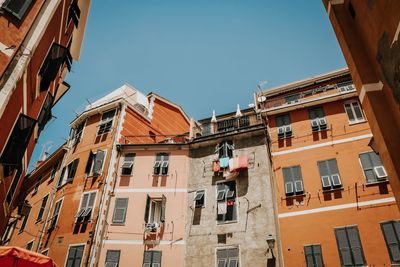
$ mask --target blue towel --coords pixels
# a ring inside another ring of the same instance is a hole
[[[229,165],[229,158],[227,157],[223,158],[220,158],[220,168],[227,168]]]

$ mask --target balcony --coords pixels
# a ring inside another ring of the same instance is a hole
[[[338,95],[345,94],[356,91],[355,87],[350,80],[345,82],[337,83],[337,84],[321,86],[319,87],[302,91],[302,92],[289,95],[283,97],[268,99],[264,104],[264,109],[269,110],[273,110],[276,108],[282,108],[286,106],[296,105],[296,104],[309,102]]]
[[[212,118],[208,118],[200,121],[191,129],[193,138],[198,138],[218,134],[230,132],[237,130],[247,129],[255,126],[263,124],[262,118],[260,114],[254,114],[254,111],[250,110],[252,112],[250,113],[239,116],[231,115],[233,116],[221,116],[216,118],[212,122]]]

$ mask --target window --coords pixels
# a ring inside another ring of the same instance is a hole
[[[392,264],[400,264],[400,221],[389,221],[387,222],[381,223],[381,228],[384,235],[387,247],[391,261]]]
[[[361,243],[357,226],[349,226],[335,229],[335,234],[340,256],[341,262],[341,266],[365,266],[366,263]]]
[[[219,144],[216,148],[216,151],[213,153],[219,153],[219,158],[232,158],[233,156],[233,151],[234,149],[233,142],[229,140],[228,141],[224,141]]]
[[[154,175],[166,175],[168,174],[169,160],[169,155],[165,153],[158,153],[156,156],[156,158],[154,166]]]
[[[317,245],[308,245],[304,246],[304,252],[306,259],[307,267],[323,267],[324,265],[323,261],[322,254],[321,246],[319,244]]]
[[[28,250],[32,250],[34,242],[33,240],[29,242],[28,242],[26,246],[27,251]]]
[[[53,166],[50,178],[48,182],[52,181],[54,179],[57,172],[59,166],[61,162],[60,161],[54,165]]]
[[[18,119],[13,129],[6,146],[0,158],[0,162],[4,165],[10,165],[17,166],[22,163],[22,159],[25,153],[26,148],[33,132],[36,122],[37,121],[23,114],[20,114]]]
[[[70,162],[67,166],[62,169],[61,174],[58,181],[57,186],[57,187],[61,187],[63,185],[68,182],[72,182],[75,176],[76,171],[79,161],[79,159],[75,159],[74,161]]]
[[[119,263],[120,254],[120,250],[107,250],[106,257],[105,267],[117,267]]]
[[[98,127],[99,127],[97,135],[101,135],[110,132],[113,122],[113,118],[115,114],[116,110],[115,109],[110,111],[109,111],[102,114],[102,118],[100,123]]]
[[[67,24],[68,26],[71,20],[72,20],[76,28],[78,27],[80,15],[81,12],[79,7],[78,4],[78,0],[73,0],[69,8],[68,15]]]
[[[19,165],[17,171],[13,179],[13,180],[6,197],[6,202],[9,206],[10,205],[14,197],[14,194],[17,187],[19,180],[20,182],[20,178],[22,171],[22,167],[20,166]]]
[[[51,110],[54,98],[50,93],[48,93],[44,102],[42,108],[38,117],[38,123],[39,131],[42,131],[47,123],[52,117],[52,115]]]
[[[162,198],[151,198],[148,194],[147,197],[145,213],[144,219],[146,223],[161,223],[165,222],[165,216],[166,202],[166,198],[163,194]]]
[[[301,172],[301,167],[299,166],[294,166],[292,167],[287,167],[282,169],[283,173],[284,180],[285,190],[286,195],[291,195],[302,194],[304,193],[304,189],[302,177]]]
[[[32,195],[35,195],[38,191],[42,178],[42,175],[41,177],[40,175],[35,183],[33,190]]]
[[[217,267],[239,267],[239,249],[237,248],[228,248],[224,249],[217,249],[216,253],[217,255]]]
[[[293,95],[292,95],[284,97],[286,103],[288,104],[292,104],[298,102],[300,98],[300,94],[295,94]]]
[[[201,190],[197,190],[194,198],[195,204],[196,209],[198,207],[204,207],[205,205],[205,190],[203,189]]]
[[[15,221],[10,222],[7,226],[5,231],[3,235],[1,244],[4,245],[10,240],[14,231],[17,220],[13,220]]]
[[[85,173],[89,176],[97,176],[101,175],[103,164],[105,157],[105,151],[101,150],[98,150],[98,151],[94,153],[91,151],[89,152],[89,156],[85,170]]]
[[[160,251],[144,251],[143,264],[143,266],[141,267],[161,267],[161,262],[162,252]]]
[[[309,116],[311,123],[311,127],[313,132],[317,131],[326,130],[327,128],[327,122],[325,118],[324,112],[322,107],[319,107],[315,108],[309,109]]]
[[[49,249],[46,249],[42,251],[41,254],[45,256],[48,256],[49,252]]]
[[[372,183],[380,181],[386,181],[387,179],[387,174],[385,169],[378,154],[372,151],[371,152],[363,153],[359,154],[360,159],[367,183]]]
[[[121,174],[124,175],[131,175],[132,173],[134,160],[135,154],[133,153],[127,153],[126,155],[125,153],[124,160],[122,165]]]
[[[121,224],[125,223],[125,219],[127,211],[128,199],[129,198],[116,198],[115,203],[114,212],[112,222],[114,223]]]
[[[90,220],[95,202],[97,192],[95,191],[93,192],[88,192],[83,194],[81,198],[81,203],[78,212],[75,217],[77,218],[77,222],[87,221]]]
[[[356,90],[354,84],[353,85],[352,81],[343,81],[345,82],[341,82],[337,84],[339,91],[342,92],[354,91]]]
[[[73,128],[72,141],[73,145],[75,145],[80,142],[82,135],[85,124],[85,121],[79,123],[77,127],[74,130]]]
[[[72,58],[68,49],[67,48],[56,43],[53,43],[51,48],[45,59],[45,60],[39,72],[39,76],[41,77],[40,82],[40,91],[47,91],[51,83],[56,77],[59,71],[61,66],[65,63],[69,71],[71,70]]]
[[[237,220],[236,193],[236,181],[229,181],[231,182],[219,183],[217,186],[217,222],[226,222],[233,221]]]
[[[360,105],[358,101],[352,101],[354,102],[345,103],[344,107],[348,117],[349,121],[350,124],[354,123],[361,122],[365,121]]]
[[[26,215],[23,216],[22,223],[19,230],[19,233],[22,233],[24,230],[26,226],[29,216],[31,209],[31,207],[29,206],[27,206],[27,211]]]
[[[70,246],[67,259],[66,266],[67,267],[81,266],[81,262],[83,257],[84,247],[84,245],[79,245],[75,246]]]
[[[55,203],[55,206],[52,217],[50,218],[48,228],[50,230],[55,228],[59,215],[62,203],[62,199]]]
[[[328,159],[330,160],[318,161],[318,165],[323,189],[326,190],[337,188],[341,188],[342,186],[337,164],[336,159]]]
[[[22,20],[31,4],[34,1],[30,0],[26,0],[24,1],[18,0],[7,0],[3,3],[2,8],[11,14],[19,20]]]
[[[285,114],[285,115],[278,116],[275,118],[277,127],[278,137],[280,139],[284,138],[288,138],[292,136],[292,129],[291,125],[290,116],[289,114]]]
[[[42,200],[41,206],[36,220],[37,222],[41,220],[43,216],[46,206],[48,198],[49,195],[46,195]]]

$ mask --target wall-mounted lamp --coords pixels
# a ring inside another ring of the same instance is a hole
[[[268,238],[266,239],[269,249],[272,251],[275,245],[275,239],[272,234],[270,234],[266,237]]]

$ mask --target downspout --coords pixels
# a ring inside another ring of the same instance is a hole
[[[57,191],[57,184],[56,177],[59,177],[60,180],[59,174],[63,167],[64,167],[67,153],[69,149],[68,148],[68,142],[65,149],[66,150],[61,163],[57,172],[56,173],[54,179],[53,177],[53,181],[56,183],[51,193],[49,200],[49,207],[46,213],[45,218],[42,229],[40,234],[39,239],[37,243],[36,252],[37,252],[41,253],[39,251],[43,237],[46,231],[47,227],[47,223],[49,219],[49,215],[51,214],[51,210],[53,205],[53,201],[56,193]]]
[[[107,173],[105,177],[105,182],[103,188],[99,205],[99,209],[96,221],[96,224],[94,228],[92,228],[93,234],[92,239],[90,242],[89,252],[87,256],[85,266],[97,266],[101,250],[103,235],[105,225],[101,223],[106,220],[104,213],[108,207],[107,202],[109,202],[109,197],[108,193],[111,192],[111,188],[110,183],[115,183],[113,175],[113,169],[115,164],[116,154],[118,155],[117,147],[116,145],[119,139],[122,128],[123,122],[123,118],[125,114],[125,105],[121,103],[119,105],[120,111],[117,128],[111,146],[112,151],[110,157]]]

